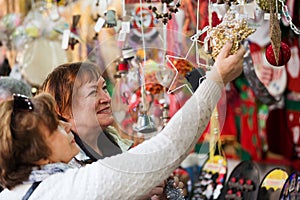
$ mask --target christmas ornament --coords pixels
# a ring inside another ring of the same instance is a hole
[[[278,168],[275,168],[273,169],[267,173],[261,182],[259,188],[257,199],[280,199],[280,193],[283,187],[285,182],[289,175],[288,174],[286,170]]]
[[[220,24],[215,27],[211,28],[209,31],[209,36],[211,40],[212,50],[212,56],[214,59],[216,58],[227,41],[232,41],[233,45],[230,52],[231,55],[236,53],[239,48],[240,42],[247,38],[250,35],[255,32],[255,29],[251,28],[247,25],[247,21],[243,18],[239,17],[239,13],[236,11],[232,9],[230,9],[225,15],[223,20]]]
[[[187,73],[192,71],[194,67],[188,60],[184,59],[177,59],[179,60],[175,60],[173,61],[174,65],[178,71],[178,73],[182,75],[182,76],[186,76]]]
[[[156,27],[155,26],[155,22],[154,17],[152,11],[147,8],[143,7],[137,7],[134,12],[134,15],[132,23],[132,30],[133,36],[131,36],[131,39],[134,41],[146,40],[149,42],[153,41],[159,34],[159,33]]]
[[[267,13],[270,13],[272,11],[274,12],[276,9],[276,5],[271,7],[271,3],[273,3],[269,1],[271,0],[257,0],[257,3],[262,10]],[[280,9],[282,9],[282,5],[277,2],[276,4],[278,5],[278,9],[282,10]],[[280,0],[284,2],[286,1],[284,0]],[[271,9],[272,8],[274,9]]]
[[[267,60],[271,65],[276,66],[282,66],[286,64],[289,60],[291,56],[291,52],[289,46],[286,44],[282,42],[281,43],[280,50],[278,56],[278,62],[276,62],[276,58],[275,57],[273,48],[271,43],[268,47],[267,47],[265,55]]]
[[[116,11],[114,10],[107,10],[107,12],[105,14],[105,23],[106,21],[105,26],[107,28],[111,28],[116,26],[117,24],[116,15]]]
[[[141,103],[139,106],[139,115],[136,123],[133,127],[133,129],[137,132],[145,134],[153,133],[158,130],[157,129],[155,124],[152,118],[149,114],[149,106],[146,99],[146,94],[147,96],[146,90],[145,77],[145,73],[142,64],[138,64],[140,65],[140,71],[141,77],[140,75],[141,81],[141,85],[140,89],[141,95]]]
[[[281,191],[280,197],[279,199],[287,200],[290,199],[298,199],[300,190],[299,188],[300,182],[300,173],[296,171],[293,171],[286,180],[283,187]]]
[[[271,43],[274,53],[276,63],[278,64],[278,59],[280,49],[281,41],[281,31],[278,17],[278,9],[275,13],[271,8],[270,15],[270,37]],[[275,4],[275,0],[270,0],[271,2],[270,6],[273,7]]]
[[[158,80],[156,76],[156,73],[161,70],[161,68],[159,64],[154,61],[150,59],[145,63],[144,64],[145,82],[146,91],[153,95],[163,92],[163,86]]]
[[[168,21],[172,19],[172,14],[178,12],[178,9],[181,5],[179,0],[174,6],[171,6],[172,0],[161,0],[161,3],[166,3],[167,5],[168,11],[163,13],[159,13],[157,7],[155,6],[150,5],[148,8],[155,14],[156,19],[161,19],[162,23],[166,25],[168,22]],[[151,3],[151,0],[146,0],[147,3]]]
[[[81,16],[79,15],[73,15],[72,19],[72,23],[70,31],[75,35],[78,35],[78,29],[77,27]],[[69,40],[69,45],[72,51],[73,50],[74,50],[75,45],[80,42],[79,41],[76,37],[70,37]]]
[[[181,79],[180,81],[180,77],[185,77],[180,74],[177,68],[179,65],[176,67],[178,61],[180,60],[180,62],[189,63],[188,67],[187,65],[183,72],[187,73],[187,68],[190,68],[191,64],[187,61],[187,57],[189,53],[189,51],[185,58],[181,57],[174,56],[168,55],[166,55],[166,60],[172,69],[173,72],[175,72],[175,76],[173,76],[173,81],[165,87],[168,88],[167,93],[172,93],[184,87],[191,93],[189,94],[193,94],[193,92],[186,80],[182,81],[184,82],[183,84]],[[191,68],[190,72],[192,70]],[[175,61],[177,62],[174,62]]]
[[[259,169],[253,161],[247,160],[240,162],[232,171],[228,179],[228,181],[219,199],[257,199],[258,187],[260,182],[259,173]]]
[[[177,186],[176,188],[174,185],[175,183],[174,178],[169,177],[167,181],[166,187],[163,189],[165,189],[164,193],[165,192],[167,199],[172,200],[183,200],[185,199],[182,193],[182,190]]]

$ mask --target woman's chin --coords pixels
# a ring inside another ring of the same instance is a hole
[[[113,125],[114,121],[113,117],[109,117],[111,118],[106,118],[99,120],[99,125],[100,123],[101,128],[105,130],[107,127]]]

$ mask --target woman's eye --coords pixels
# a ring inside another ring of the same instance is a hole
[[[95,96],[97,94],[97,90],[94,90],[90,92],[88,96]]]
[[[104,91],[108,91],[107,88],[107,86],[105,86],[102,88]]]

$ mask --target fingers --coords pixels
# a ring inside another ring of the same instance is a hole
[[[140,200],[150,199],[149,198],[152,200],[159,200],[162,195],[163,197],[164,192],[164,188],[165,184],[163,181],[162,183],[154,188],[149,192],[141,197]]]
[[[184,187],[184,183],[180,181],[178,184],[178,188],[183,189]]]
[[[150,195],[152,196],[155,195],[159,195],[163,194],[164,188],[162,187],[156,187],[150,191]]]
[[[161,182],[157,187],[165,187],[165,186],[167,182],[167,180],[165,180]]]
[[[153,195],[151,198],[151,200],[160,200],[161,198],[161,197],[157,195]]]
[[[232,48],[233,42],[228,40],[224,46],[223,47],[219,54],[219,58],[225,58],[229,56],[231,48]]]
[[[240,45],[240,46],[236,54],[239,56],[245,56],[243,55],[247,52],[246,51],[243,45]]]
[[[172,186],[177,187],[179,182],[179,178],[176,176],[173,177],[174,181],[174,185]]]
[[[213,72],[211,76],[211,78],[219,80],[215,77],[220,77],[223,83],[226,84],[234,79],[239,75],[240,75],[243,69],[243,58],[245,53],[245,49],[241,44],[239,49],[235,54],[231,55],[230,52],[230,48],[232,47],[232,43],[228,41],[217,58],[215,64],[217,70],[216,71],[219,75],[220,76],[214,75],[213,77]]]

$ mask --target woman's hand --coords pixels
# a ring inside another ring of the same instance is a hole
[[[242,44],[236,54],[230,55],[230,51],[233,43],[229,40],[223,47],[221,51],[217,57],[211,71],[207,72],[207,78],[218,82],[222,82],[224,85],[233,80],[240,75],[243,69],[243,59],[245,52],[245,50]]]
[[[164,193],[164,189],[166,182],[167,181],[163,181],[163,182],[151,190],[148,194],[144,195],[139,199],[142,200],[150,200],[148,199],[155,200],[160,200],[160,198],[163,194]]]
[[[150,200],[148,199],[155,200],[168,200],[166,193],[166,185],[169,179],[171,179],[173,180],[173,188],[177,190],[183,194],[184,195],[183,189],[184,187],[184,183],[180,181],[178,177],[173,175],[171,175],[168,179],[168,180],[163,181],[162,183],[154,188],[147,194],[141,197],[140,200]]]

